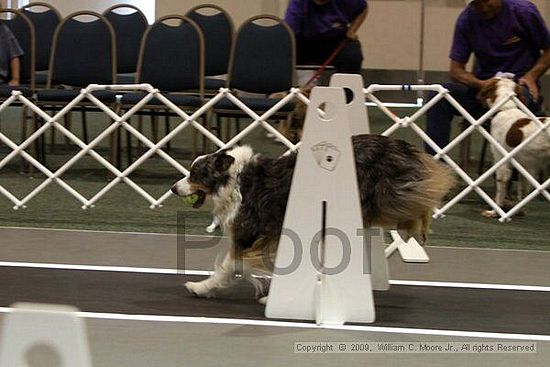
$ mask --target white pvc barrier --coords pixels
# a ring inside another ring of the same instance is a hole
[[[91,85],[81,91],[79,95],[61,110],[52,116],[48,114],[19,92],[14,91],[10,97],[0,104],[0,113],[13,103],[21,103],[46,122],[42,126],[19,145],[0,132],[0,141],[13,150],[0,160],[0,174],[3,167],[19,154],[45,176],[46,180],[24,197],[19,199],[0,183],[0,193],[14,203],[14,209],[23,208],[48,185],[55,182],[82,203],[82,209],[90,208],[118,183],[123,182],[129,185],[141,196],[149,202],[149,208],[159,208],[171,195],[169,189],[157,199],[152,196],[128,176],[153,155],[157,154],[183,175],[188,174],[188,170],[161,148],[183,130],[189,127],[196,130],[220,148],[229,147],[237,143],[257,128],[263,128],[275,136],[290,150],[296,150],[300,143],[294,145],[266,121],[283,106],[294,99],[310,103],[298,88],[292,88],[286,96],[266,112],[260,115],[253,111],[227,88],[221,88],[217,94],[190,116],[161,94],[159,90],[147,84],[136,85]],[[550,179],[541,184],[525,170],[514,158],[515,154],[539,134],[549,133],[550,123],[542,124],[513,94],[496,105],[478,120],[474,119],[441,85],[371,85],[363,91],[370,104],[377,106],[395,123],[382,133],[389,136],[400,128],[410,128],[437,152],[436,159],[443,159],[468,186],[440,209],[436,210],[434,217],[440,217],[469,193],[474,191],[499,214],[501,221],[507,221],[524,206],[540,194],[550,201],[550,195],[547,190]],[[530,118],[539,123],[539,130],[509,153],[494,140],[481,124],[495,114],[498,108],[511,98]],[[473,179],[446,154],[476,129],[503,154],[503,158],[478,178]],[[500,208],[479,185],[492,175],[499,166],[508,160],[528,181],[535,189],[507,212]],[[456,137],[445,147],[438,147],[415,122],[436,103],[443,98],[447,99],[471,125]],[[228,98],[233,102],[253,120],[251,124],[225,143],[196,121],[222,98]],[[112,119],[113,123],[87,145],[58,122],[84,98],[93,103]],[[126,121],[146,105],[148,101],[154,97],[161,101],[168,109],[183,119],[172,131],[155,144]],[[71,141],[82,149],[54,173],[24,150],[50,128],[58,130]],[[122,172],[93,150],[98,143],[121,126],[150,149]],[[90,155],[113,174],[115,178],[91,198],[86,198],[62,179],[61,175],[86,154]],[[438,94],[411,115],[401,118],[394,114],[389,108],[392,104],[383,103],[374,94],[380,91],[434,91]],[[122,92],[139,90],[147,93],[141,101],[120,116],[90,93],[100,90],[110,90]]]
[[[499,214],[501,222],[507,221],[524,206],[540,193],[550,202],[550,195],[546,189],[550,184],[550,177],[542,185],[519,163],[513,157],[539,134],[550,134],[550,122],[548,121],[544,124],[512,93],[498,102],[482,116],[476,120],[450,95],[448,90],[439,85],[372,85],[365,89],[366,98],[370,100],[384,112],[395,123],[381,134],[388,136],[400,128],[410,128],[418,134],[420,138],[436,151],[435,159],[443,159],[468,185],[465,189],[448,202],[440,209],[435,211],[434,218],[440,217],[469,193],[473,190],[489,205]],[[509,152],[493,138],[487,130],[482,127],[483,123],[489,119],[506,103],[511,100],[539,126],[538,130],[527,138],[519,145]],[[475,130],[480,132],[482,136],[498,149],[503,156],[501,160],[497,162],[474,181],[459,165],[455,163],[447,153]],[[522,174],[535,189],[506,213],[479,185],[493,174],[497,168],[508,161]],[[415,122],[430,108],[443,98],[447,100],[471,125],[456,137],[445,147],[439,147]],[[373,93],[381,91],[402,91],[400,90],[417,91],[433,91],[438,93],[411,116],[400,118],[391,112]]]
[[[13,310],[6,315],[0,341],[0,367],[19,367],[28,366],[28,354],[36,347],[46,347],[52,352],[60,366],[83,367],[92,367],[86,329],[83,321],[77,314],[78,310],[74,306],[21,303],[13,305]]]

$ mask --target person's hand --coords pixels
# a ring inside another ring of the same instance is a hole
[[[540,96],[539,94],[539,90],[535,79],[528,74],[526,74],[522,77],[518,81],[519,84],[527,87],[530,93],[533,98],[533,101],[538,102]]]
[[[13,79],[9,81],[8,84],[10,86],[19,86],[20,84],[19,80],[17,79]]]
[[[358,36],[356,32],[350,28],[350,29],[347,30],[346,37],[349,39],[354,41],[358,39]]]
[[[479,80],[477,87],[477,89],[481,90],[485,87],[491,83],[492,79],[488,79],[484,80]]]

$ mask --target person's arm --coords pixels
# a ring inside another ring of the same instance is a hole
[[[534,101],[538,101],[540,96],[539,91],[537,84],[537,80],[550,68],[550,48],[544,51],[541,55],[532,69],[527,72],[524,76],[519,79],[519,83],[526,86],[533,97]]]
[[[368,7],[366,7],[359,15],[354,18],[349,27],[347,31],[346,37],[352,40],[357,40],[358,36],[357,37],[357,32],[360,27],[363,23],[368,13]]]
[[[300,35],[302,31],[302,26],[304,15],[303,10],[303,6],[300,1],[295,0],[291,0],[289,3],[285,13],[284,19],[286,23],[290,26],[296,35]]]
[[[15,57],[10,60],[10,66],[11,80],[7,83],[11,86],[18,86],[20,83],[20,61],[19,57]]]
[[[485,80],[478,79],[473,73],[466,70],[466,64],[451,59],[450,66],[450,75],[452,79],[458,82],[477,89],[480,89],[489,81]]]

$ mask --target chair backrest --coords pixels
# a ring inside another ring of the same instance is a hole
[[[138,64],[137,82],[148,83],[161,90],[169,92],[192,90],[199,90],[202,96],[204,89],[204,41],[202,33],[198,25],[186,16],[170,15],[161,18],[148,28],[143,37]]]
[[[52,46],[53,35],[57,26],[61,20],[61,16],[57,10],[48,3],[40,2],[34,2],[21,8],[20,11],[28,17],[34,26],[36,51],[35,56],[35,69],[38,71],[42,71],[47,70],[49,66],[51,46]]]
[[[234,46],[231,53],[227,87],[248,92],[269,94],[287,90],[295,85],[296,48],[294,35],[287,23],[277,17],[269,15],[258,15],[247,20],[241,25],[236,34]]]
[[[141,42],[144,33],[148,26],[147,19],[141,10],[136,6],[127,4],[121,4],[110,7],[102,13],[109,21],[113,27],[116,36],[117,54],[117,68],[119,73],[134,73],[137,69],[137,64]]]
[[[211,76],[227,74],[230,53],[233,45],[234,30],[233,21],[227,12],[219,6],[210,4],[204,4],[191,8],[185,15],[197,23],[203,32],[205,43],[205,76]]]
[[[86,86],[90,84],[116,84],[116,41],[113,28],[105,17],[98,13],[90,11],[80,11],[67,16],[58,26],[54,34],[48,78],[48,88],[60,84],[64,84],[72,86]]]
[[[0,22],[8,27],[16,38],[24,53],[24,55],[20,58],[21,62],[20,73],[20,82],[23,84],[30,84],[31,88],[34,88],[35,52],[35,33],[34,28],[30,20],[20,11],[12,9],[4,9],[0,11]],[[10,17],[7,15],[13,15]]]

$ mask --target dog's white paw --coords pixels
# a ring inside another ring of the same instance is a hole
[[[263,304],[261,305],[265,305],[267,304],[268,296],[263,296],[265,297],[262,297],[258,299],[258,303]]]
[[[212,233],[216,230],[217,226],[217,224],[215,223],[214,223],[210,224],[210,225],[206,227],[206,232],[208,233]]]
[[[210,298],[208,297],[214,297],[214,293],[212,292],[211,288],[207,286],[206,281],[202,281],[200,282],[186,282],[184,285],[187,289],[193,296]]]
[[[488,218],[497,218],[499,217],[498,213],[494,210],[485,210],[481,212],[481,215]]]

